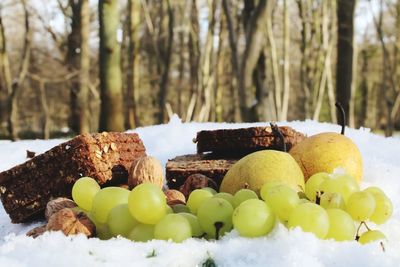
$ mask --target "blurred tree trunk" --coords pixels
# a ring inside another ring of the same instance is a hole
[[[191,19],[190,27],[189,40],[189,52],[190,74],[190,100],[187,109],[185,121],[188,122],[192,120],[196,103],[198,87],[199,84],[198,79],[198,70],[200,59],[200,51],[199,28],[200,30],[199,21],[198,10],[197,5],[197,1],[193,0],[191,7],[190,15]]]
[[[240,108],[243,121],[258,121],[257,106],[254,104],[257,99],[257,87],[254,91],[254,81],[253,76],[260,57],[263,52],[263,48],[265,44],[264,28],[268,18],[270,18],[269,14],[270,8],[273,4],[273,0],[260,0],[254,10],[247,26],[246,39],[246,43],[240,68],[239,83]],[[259,91],[258,96],[264,95],[266,88],[264,85]],[[261,104],[259,100],[257,103]]]
[[[358,49],[355,37],[352,38],[354,38],[353,43],[353,65],[352,63],[353,73],[352,78],[351,89],[349,107],[349,121],[348,123],[350,127],[355,128],[356,126],[356,122],[355,115],[356,117],[355,111],[356,107],[355,106],[356,93],[357,89],[357,76],[358,76],[357,72],[358,68],[357,69],[358,55]]]
[[[81,25],[82,15],[81,10],[82,4],[82,0],[74,1],[76,0],[70,0],[68,1],[71,12],[70,17],[70,26],[71,30],[68,36],[67,41],[67,51],[65,60],[69,71],[72,72],[80,69],[80,61],[82,37],[81,32]],[[69,126],[73,132],[78,133],[80,132],[80,114],[78,105],[78,96],[80,89],[79,83],[79,79],[75,78],[70,81],[70,111]]]
[[[332,122],[336,121],[336,111],[332,94],[333,94],[333,89],[331,69],[331,56],[334,45],[334,41],[329,31],[329,4],[327,0],[322,3],[321,20],[321,33],[323,56],[323,62],[321,66],[322,70],[320,80],[318,84],[318,88],[315,93],[316,93],[316,101],[314,101],[314,107],[313,120],[319,120],[320,115],[323,104],[325,97],[325,92],[328,88],[328,94],[330,106],[331,114],[331,118]]]
[[[233,18],[232,16],[232,12],[229,0],[223,0],[222,3],[223,10],[225,15],[228,32],[229,43],[231,51],[230,56],[231,54],[232,76],[232,82],[231,89],[233,102],[234,112],[234,121],[242,121],[242,115],[240,110],[240,106],[239,93],[238,87],[240,76],[240,68],[239,64],[240,64],[239,52],[237,48],[237,40],[238,40]]]
[[[7,111],[8,107],[7,100],[8,96],[12,93],[12,79],[9,62],[9,58],[7,49],[5,32],[4,27],[2,20],[2,11],[0,8],[0,125],[5,121],[6,121],[8,116]]]
[[[311,68],[310,64],[311,62],[310,58],[311,50],[311,42],[313,33],[309,16],[310,0],[297,0],[298,9],[302,27],[301,32],[301,38],[300,49],[301,53],[300,74],[300,86],[303,93],[303,99],[299,102],[303,103],[304,111],[305,118],[310,118],[311,112],[309,102],[311,95],[312,86],[311,77]]]
[[[70,81],[70,114],[69,125],[73,132],[78,133],[86,133],[90,132],[89,90],[90,82],[90,49],[89,45],[90,25],[90,11],[89,0],[69,0],[69,5],[71,9],[71,24],[70,22],[71,31],[66,42],[68,47],[66,55],[66,61],[68,68],[71,72],[80,70],[80,75]]]
[[[256,91],[254,87],[254,73],[265,44],[264,35],[264,26],[270,9],[268,6],[272,5],[273,0],[260,0],[252,12],[249,21],[246,25],[245,31],[246,35],[245,39],[246,43],[243,54],[241,63],[239,63],[239,56],[237,46],[238,41],[233,23],[229,2],[225,0],[223,2],[224,12],[227,19],[230,45],[232,52],[232,64],[235,71],[236,68],[238,83],[238,88],[241,119],[244,121],[255,121],[257,118],[257,113],[254,103],[256,99]],[[246,6],[249,10],[253,1],[247,2],[246,0]],[[250,13],[248,10],[245,14]]]
[[[359,117],[358,118],[358,125],[366,126],[366,127],[371,127],[367,125],[366,125],[367,121],[368,106],[369,92],[369,83],[368,79],[369,67],[369,58],[368,54],[367,49],[363,49],[360,51],[361,59],[361,63],[360,84],[360,91],[361,101],[360,108],[361,108]]]
[[[139,94],[140,76],[139,69],[140,71],[140,52],[139,54],[140,42],[139,33],[141,9],[140,0],[128,0],[128,63],[127,78],[128,116],[126,120],[127,126],[126,128],[131,129],[135,128],[139,124],[137,104],[137,99]]]
[[[289,100],[290,90],[290,68],[289,70],[290,62],[289,52],[290,46],[290,34],[289,13],[289,9],[288,0],[284,0],[284,53],[283,58],[284,62],[283,69],[283,87],[282,106],[280,112],[279,120],[287,120]]]
[[[346,122],[348,122],[349,114],[349,103],[351,95],[351,89],[353,70],[353,49],[354,27],[354,13],[356,2],[356,0],[338,0],[337,5],[338,33],[337,56],[336,79],[336,93],[337,101],[340,102],[343,107],[346,114]]]
[[[128,67],[128,74],[127,72],[128,84],[127,92],[128,100],[128,109],[127,128],[132,129],[136,127],[140,124],[138,114],[137,106],[137,102],[139,94],[140,72],[140,55],[139,51],[140,45],[139,31],[140,23],[140,16],[141,12],[140,7],[140,0],[128,0]]]
[[[266,29],[269,45],[269,52],[271,60],[272,73],[272,77],[274,86],[274,113],[276,114],[276,118],[273,120],[278,120],[280,116],[281,112],[282,104],[282,93],[281,78],[279,68],[279,61],[277,51],[275,38],[273,32],[272,17],[268,17],[266,24]]]
[[[224,120],[223,116],[224,110],[223,97],[225,84],[223,83],[224,77],[225,56],[226,54],[225,46],[225,42],[227,35],[226,23],[224,19],[225,18],[221,18],[219,28],[220,28],[218,38],[218,44],[216,64],[216,68],[215,89],[216,87],[215,94],[215,116],[212,121],[223,122]]]
[[[160,58],[162,61],[163,67],[160,74],[161,75],[159,89],[160,87],[159,98],[159,105],[158,122],[162,124],[165,122],[165,107],[167,98],[168,90],[169,77],[171,62],[172,51],[172,47],[174,35],[174,11],[171,5],[170,0],[166,0],[167,6],[167,15],[163,17],[160,21],[161,25],[160,35],[163,34],[164,36],[159,36],[159,50]],[[164,5],[162,3],[161,5],[162,10]],[[167,36],[167,38],[165,41],[165,36]]]
[[[9,109],[8,114],[9,115],[8,122],[8,129],[9,135],[12,140],[18,140],[18,132],[16,128],[18,121],[18,108],[17,97],[22,86],[25,80],[28,71],[31,53],[32,31],[30,25],[30,14],[25,0],[20,0],[23,8],[25,24],[24,25],[25,31],[23,48],[22,52],[21,61],[18,71],[18,76],[15,82],[13,83],[11,92],[8,99],[8,105]]]
[[[120,63],[120,45],[117,39],[117,33],[119,22],[118,0],[99,0],[100,45],[99,54],[100,62],[100,77],[101,99],[100,124],[100,131],[124,131],[124,109],[122,89],[122,81]]]
[[[90,123],[89,100],[90,72],[90,49],[89,45],[90,31],[90,13],[89,0],[82,0],[81,7],[81,24],[80,33],[81,37],[80,52],[80,63],[79,86],[79,90],[77,94],[77,109],[79,126],[78,127],[78,133],[86,133],[90,132]]]
[[[208,1],[208,27],[207,34],[204,46],[204,50],[202,51],[200,59],[199,82],[196,105],[198,113],[197,116],[197,120],[201,122],[204,121],[208,121],[209,119],[213,98],[212,90],[214,83],[214,62],[213,58],[214,52],[214,35],[216,23],[216,19],[215,17],[217,9],[217,1]]]

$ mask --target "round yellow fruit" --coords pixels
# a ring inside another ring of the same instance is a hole
[[[230,168],[223,179],[220,188],[220,192],[225,192],[234,194],[241,189],[246,188],[253,190],[259,195],[259,191],[264,184],[271,181],[279,181],[289,186],[295,190],[299,191],[304,189],[304,176],[298,164],[289,153],[272,150],[263,150],[248,155],[241,159]]]
[[[328,133],[321,133],[307,138],[292,148],[289,152],[297,162],[303,171],[306,182],[309,177],[316,173],[323,172],[332,173],[337,168],[341,168],[345,169],[347,173],[353,177],[359,182],[361,181],[363,173],[363,166],[361,154],[357,146],[353,143],[351,139],[343,135],[336,133],[326,132]]]

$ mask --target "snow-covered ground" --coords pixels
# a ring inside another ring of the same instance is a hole
[[[191,239],[179,244],[156,240],[145,243],[137,243],[121,238],[104,241],[95,238],[89,239],[82,236],[66,237],[59,233],[47,233],[36,239],[25,237],[25,232],[42,222],[16,225],[11,223],[4,209],[0,205],[0,266],[137,266],[200,266],[210,257],[220,266],[376,266],[399,266],[400,262],[400,138],[386,138],[372,134],[366,129],[347,129],[346,133],[360,148],[364,161],[364,180],[362,187],[376,185],[383,189],[392,200],[394,205],[394,212],[392,218],[380,228],[388,238],[384,252],[378,243],[361,246],[356,242],[336,242],[329,240],[320,240],[308,233],[304,233],[297,229],[289,232],[284,226],[278,226],[267,237],[251,239],[240,238],[234,230],[219,241],[210,241]],[[135,129],[142,139],[147,149],[148,154],[157,157],[163,163],[176,156],[195,152],[195,145],[192,141],[198,130],[224,128],[235,128],[268,124],[264,123],[251,124],[183,123],[176,116],[168,124]],[[33,141],[0,142],[0,172],[26,160],[26,150],[43,152],[64,140],[52,140],[48,141],[37,140]],[[279,123],[280,126],[288,125],[309,135],[327,131],[340,132],[340,126],[307,121],[301,122]]]

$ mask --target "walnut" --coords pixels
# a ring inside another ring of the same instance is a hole
[[[35,238],[43,234],[46,230],[46,225],[41,225],[43,226],[36,227],[27,232],[26,235],[31,237]]]
[[[180,204],[184,204],[186,203],[186,199],[184,195],[180,191],[172,189],[169,189],[164,192],[166,196],[167,200],[167,204],[171,206],[171,205]]]
[[[196,189],[200,189],[205,187],[209,187],[211,185],[214,189],[218,187],[216,184],[213,180],[206,176],[202,174],[198,173],[191,175],[187,177],[183,185],[181,186],[179,191],[183,193],[183,194],[186,198],[187,199],[192,191]]]
[[[146,182],[152,183],[158,185],[161,189],[164,183],[163,168],[160,162],[156,158],[149,156],[143,156],[133,161],[131,166],[129,170],[128,183],[130,189],[131,189],[140,184]]]
[[[48,221],[51,216],[53,214],[65,208],[73,208],[77,207],[76,203],[70,199],[61,197],[54,199],[49,201],[46,206],[45,213],[45,217]]]
[[[62,231],[66,236],[73,235],[81,233],[89,237],[95,236],[95,224],[88,218],[84,212],[80,212],[69,208],[65,208],[53,214],[49,219],[46,229],[48,231]]]

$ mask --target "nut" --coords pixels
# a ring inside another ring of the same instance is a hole
[[[183,193],[183,194],[186,198],[187,199],[192,191],[196,189],[200,189],[206,187],[208,187],[211,183],[214,188],[218,188],[216,184],[213,180],[206,176],[202,174],[198,173],[191,175],[187,177],[183,185],[181,186],[179,191]]]
[[[81,233],[87,236],[87,237],[91,237],[95,235],[95,225],[88,217],[85,213],[73,210],[69,208],[65,208],[53,214],[49,219],[46,229],[48,231],[62,231],[66,236],[71,235],[79,234]]]
[[[35,238],[43,234],[46,230],[46,225],[41,225],[43,226],[36,227],[27,232],[26,235],[31,237]]]
[[[133,161],[131,166],[129,170],[128,183],[130,189],[131,189],[140,184],[146,182],[152,183],[158,185],[162,189],[164,182],[163,169],[161,164],[156,158],[149,156],[145,156],[138,158],[134,161]]]
[[[117,149],[117,147],[115,143],[111,143],[110,146],[111,150],[116,151]]]
[[[184,195],[180,191],[172,189],[169,189],[164,192],[166,196],[167,200],[167,204],[170,205],[180,204],[184,204],[186,203],[186,199]]]
[[[73,208],[77,207],[76,203],[73,201],[67,198],[63,198],[61,197],[49,201],[46,206],[45,212],[45,216],[46,220],[50,220],[48,219],[55,213],[65,208]]]

